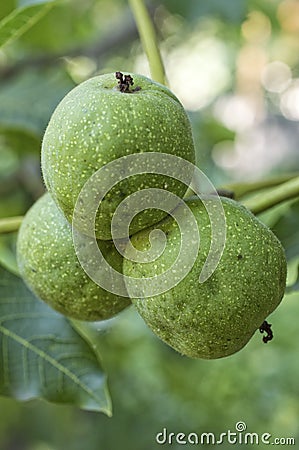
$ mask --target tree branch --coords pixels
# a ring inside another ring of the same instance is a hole
[[[242,183],[238,182],[221,186],[222,189],[226,189],[234,193],[234,199],[238,200],[247,195],[259,191],[263,189],[270,188],[280,185],[283,183],[295,178],[299,176],[298,172],[280,175],[273,177],[252,182],[246,182]]]
[[[299,177],[290,180],[276,187],[265,192],[263,192],[243,201],[242,203],[255,214],[258,214],[267,210],[281,203],[294,198],[299,197]]]
[[[23,220],[23,216],[19,216],[15,217],[12,217],[0,219],[0,234],[1,234],[19,231],[18,230]]]
[[[162,84],[166,84],[166,79],[164,66],[163,62],[157,41],[156,31],[153,23],[153,19],[150,14],[143,0],[128,0],[135,19],[142,44],[144,50],[147,56],[150,65],[151,77],[156,81]]]

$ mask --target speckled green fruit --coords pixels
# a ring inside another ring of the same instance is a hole
[[[201,285],[198,280],[209,250],[211,239],[209,218],[205,208],[199,200],[187,202],[197,221],[200,234],[200,247],[197,260],[189,274],[178,284],[166,293],[150,298],[138,298],[132,300],[141,316],[153,331],[164,341],[182,354],[194,358],[212,359],[228,356],[243,348],[268,315],[278,306],[284,294],[286,279],[286,261],[282,246],[272,232],[245,208],[232,200],[222,199],[226,220],[226,244],[221,260],[212,276]],[[132,277],[152,277],[161,273],[170,267],[178,254],[180,245],[180,233],[177,225],[172,218],[166,218],[157,226],[167,235],[167,245],[163,254],[155,262],[142,264],[124,260],[124,273]],[[150,247],[148,237],[152,228],[141,231],[132,237],[132,243],[139,250],[146,250]]]
[[[27,285],[38,297],[46,302],[53,308],[65,315],[80,320],[94,321],[108,319],[127,307],[130,303],[128,298],[118,297],[101,288],[88,277],[78,262],[73,245],[71,227],[57,207],[51,196],[47,193],[38,200],[26,214],[19,231],[17,243],[17,256],[20,273]],[[113,266],[115,270],[122,271],[122,259],[111,242],[98,242],[99,246],[108,263]]]
[[[86,181],[98,170],[110,162],[127,155],[149,152],[165,153],[177,156],[194,163],[195,159],[194,145],[189,120],[182,105],[172,92],[165,87],[143,76],[132,74],[134,84],[130,93],[120,92],[114,72],[92,78],[84,82],[68,93],[53,113],[45,133],[42,146],[42,167],[45,183],[48,189],[68,220],[71,221],[75,204],[79,194]],[[182,197],[187,189],[187,186],[173,178],[149,173],[145,175],[135,175],[120,182],[105,196],[98,211],[96,223],[96,236],[100,239],[111,239],[111,218],[118,204],[129,195],[141,189],[152,188],[164,189]],[[130,233],[134,233],[161,220],[167,213],[157,209],[148,209],[137,214],[131,224]],[[126,230],[123,235],[119,233],[118,238],[126,237]]]

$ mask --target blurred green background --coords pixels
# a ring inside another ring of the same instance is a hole
[[[248,432],[270,433],[275,437],[295,437],[299,443],[299,338],[299,294],[286,295],[284,302],[270,318],[275,334],[274,341],[264,346],[258,333],[240,353],[218,361],[190,360],[177,354],[153,336],[132,308],[106,324],[94,324],[98,330],[103,362],[108,374],[114,414],[112,418],[96,413],[83,412],[72,407],[51,405],[39,400],[23,404],[0,397],[0,450],[147,450],[159,447],[154,438],[165,427],[170,432],[210,432],[219,433],[235,429],[236,422],[245,421]],[[153,0],[147,4],[156,26],[170,86],[189,112],[195,139],[198,164],[216,186],[234,182],[262,180],[266,177],[299,171],[299,2],[295,0],[212,0],[208,1]],[[44,190],[40,172],[40,144],[46,125],[53,110],[62,97],[76,84],[96,74],[120,70],[151,75],[128,4],[123,0],[71,0],[60,2],[43,18],[20,38],[0,50],[0,217],[22,215]],[[299,201],[276,208],[262,217],[284,242],[289,262],[289,283],[295,282],[299,256]],[[13,263],[10,252],[14,247],[15,235],[0,236],[0,258],[8,265]],[[18,5],[15,0],[7,0],[0,3],[0,20]],[[182,445],[174,444],[168,448],[179,449]]]

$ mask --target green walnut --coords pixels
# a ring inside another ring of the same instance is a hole
[[[193,139],[189,120],[183,107],[174,94],[164,86],[140,75],[126,75],[119,72],[94,77],[84,82],[69,92],[56,108],[46,129],[42,145],[42,168],[44,180],[48,190],[67,218],[71,223],[76,202],[83,187],[93,174],[109,163],[125,156],[150,152],[164,153],[177,156],[194,164],[195,156]],[[149,188],[165,189],[182,198],[187,189],[186,185],[172,177],[156,173],[147,173],[142,175],[136,174],[121,181],[106,194],[101,203],[96,217],[95,232],[98,239],[107,240],[111,239],[111,219],[118,204],[130,195],[138,191]],[[149,208],[136,214],[130,226],[130,235],[159,221],[167,215],[164,211],[154,208]],[[120,238],[127,237],[126,229],[115,237]],[[100,185],[95,195],[102,190]],[[79,230],[85,232],[84,225]]]
[[[146,298],[136,298],[132,300],[141,316],[158,337],[182,354],[194,358],[214,359],[231,355],[244,347],[257,329],[267,331],[267,323],[265,319],[279,304],[283,298],[286,282],[286,261],[283,248],[273,233],[250,212],[235,201],[223,197],[222,202],[226,219],[226,238],[224,251],[215,272],[203,283],[199,283],[199,277],[210,248],[211,240],[211,224],[205,207],[200,200],[191,200],[187,202],[197,222],[200,235],[200,245],[197,259],[187,276],[165,293]],[[138,250],[146,251],[150,248],[149,235],[153,228],[161,229],[167,238],[165,250],[159,258],[149,263],[137,263],[124,258],[124,274],[135,278],[156,277],[158,287],[159,275],[172,265],[180,250],[180,230],[173,218],[168,217],[155,226],[139,232],[131,238],[133,246]],[[263,342],[267,342],[266,335]]]
[[[90,321],[104,320],[113,316],[128,306],[130,302],[128,298],[116,296],[101,288],[86,275],[77,258],[73,244],[71,227],[57,206],[48,192],[38,200],[26,214],[19,231],[17,243],[17,256],[20,273],[27,285],[39,298],[43,300],[56,310],[65,315],[76,319]],[[115,248],[112,242],[98,242],[100,250],[109,264],[116,270],[122,272],[122,258]]]

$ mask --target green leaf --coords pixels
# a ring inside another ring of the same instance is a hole
[[[0,20],[1,20],[9,14],[15,9],[15,0],[6,0],[0,2]]]
[[[33,296],[20,278],[0,268],[0,333],[1,357],[0,372],[0,394],[22,400],[28,400],[34,398],[42,398],[51,402],[72,404],[86,410],[103,412],[109,416],[111,415],[110,399],[106,385],[106,376],[101,367],[98,356],[90,346],[75,330],[67,319],[54,311]]]
[[[29,29],[43,17],[52,7],[55,1],[51,0],[27,1],[18,2],[23,6],[14,10],[0,22],[0,47],[18,38]]]
[[[10,172],[13,168],[12,159],[17,159],[18,168],[20,163],[17,155],[30,154],[40,155],[40,136],[36,134],[32,134],[27,131],[25,127],[22,127],[22,129],[12,129],[0,126],[0,177],[4,173],[6,177],[9,175],[9,171],[5,170],[5,166],[7,166],[10,162]],[[3,161],[6,155],[8,156],[5,163],[3,165]]]
[[[66,72],[62,69],[52,69],[45,71],[27,71],[19,76],[5,82],[1,82],[0,93],[0,130],[9,130],[12,135],[12,130],[20,130],[37,137],[41,138],[52,113],[59,102],[75,85]]]

